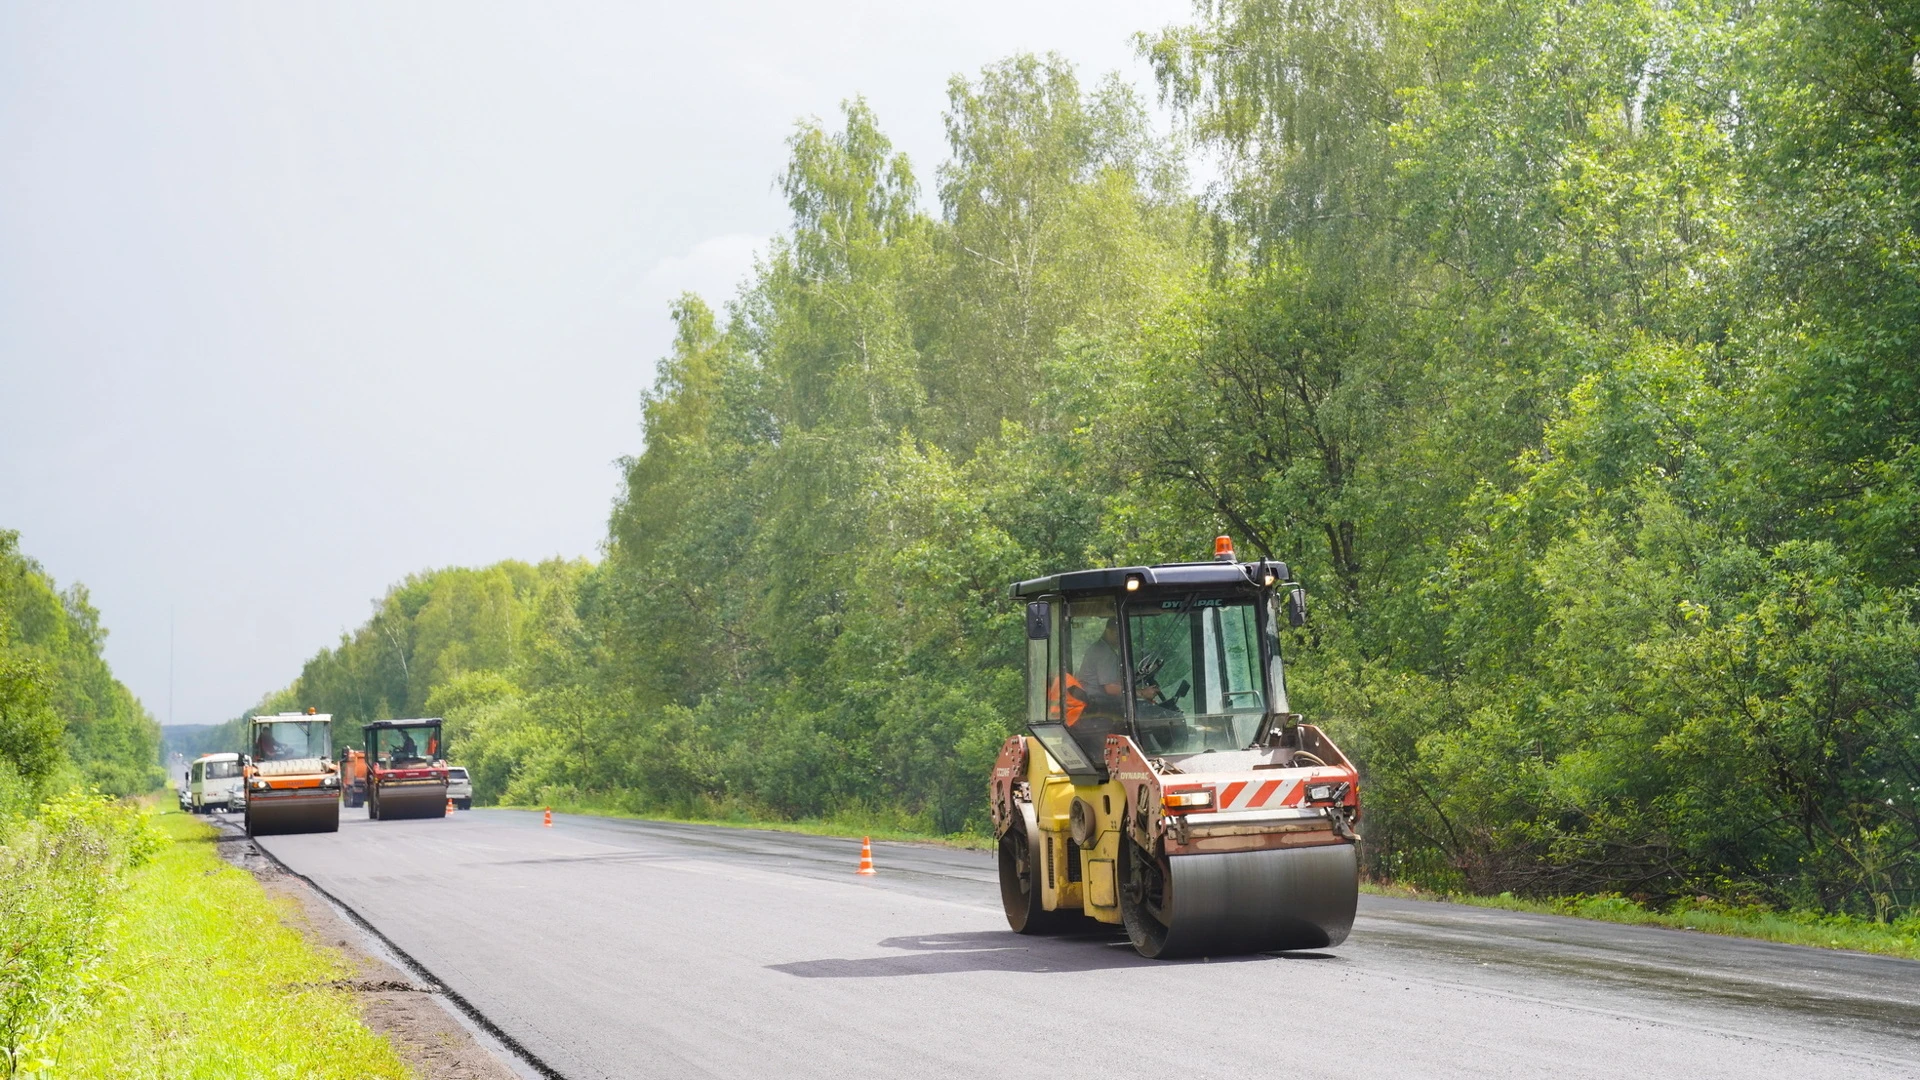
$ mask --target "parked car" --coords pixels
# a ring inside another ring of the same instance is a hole
[[[468,772],[464,767],[450,766],[448,770],[448,778],[447,797],[458,809],[467,810],[471,808],[472,800],[472,785]]]
[[[216,753],[203,755],[192,763],[190,774],[190,812],[207,813],[217,808],[225,810],[236,807],[235,796],[240,791],[242,783],[240,755],[236,753]]]

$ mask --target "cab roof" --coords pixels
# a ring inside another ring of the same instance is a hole
[[[1273,560],[1251,562],[1217,561],[1081,570],[1012,583],[1008,594],[1015,599],[1053,594],[1114,592],[1124,590],[1128,578],[1138,576],[1142,587],[1221,588],[1260,586],[1268,569],[1273,572],[1276,583],[1289,580],[1291,575],[1286,563]]]
[[[274,714],[257,714],[250,719],[252,723],[300,721],[325,721],[330,722],[332,718],[331,714],[324,714],[301,712],[285,712]]]
[[[418,719],[395,719],[371,722],[362,724],[363,731],[368,730],[402,728],[410,728],[440,725],[444,723],[443,718],[420,718]]]

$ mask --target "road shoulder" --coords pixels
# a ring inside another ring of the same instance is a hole
[[[362,929],[347,919],[308,883],[263,854],[249,839],[231,829],[222,829],[220,853],[229,862],[251,873],[268,895],[281,903],[284,923],[301,934],[314,949],[340,956],[352,973],[337,984],[349,992],[367,1027],[387,1040],[422,1080],[518,1080],[519,1075],[497,1052],[482,1043],[454,1015],[435,990],[379,954]]]

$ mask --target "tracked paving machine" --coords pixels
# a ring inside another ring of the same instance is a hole
[[[1011,928],[1022,933],[1056,932],[1096,922],[1123,925],[1135,949],[1150,959],[1334,946],[1348,936],[1357,904],[1358,771],[1324,733],[1289,710],[1279,643],[1280,624],[1305,622],[1305,594],[1280,561],[1240,562],[1222,536],[1213,562],[1085,570],[1015,583],[1010,594],[1026,602],[1028,654],[1027,732],[1004,743],[989,784],[1003,902]]]
[[[243,758],[244,818],[248,835],[338,831],[339,814],[339,777],[331,756],[331,716],[309,711],[255,716],[250,723],[249,753]]]
[[[368,819],[439,818],[446,816],[448,776],[441,718],[384,720],[363,725]]]

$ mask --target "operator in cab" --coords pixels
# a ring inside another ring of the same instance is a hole
[[[1117,706],[1118,698],[1134,683],[1121,661],[1119,622],[1118,618],[1107,618],[1100,638],[1087,648],[1075,675],[1082,686],[1095,689],[1111,697]],[[1143,681],[1133,687],[1136,699],[1150,703],[1159,699],[1159,687],[1151,681]]]

